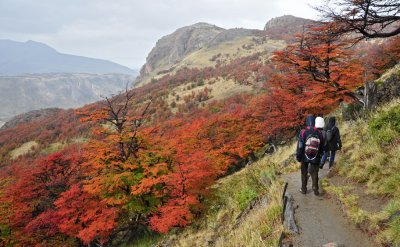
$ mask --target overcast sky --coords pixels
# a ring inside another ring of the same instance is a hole
[[[269,19],[286,14],[316,19],[318,14],[309,5],[319,5],[322,0],[0,0],[0,39],[8,39],[20,41],[32,40],[45,43],[64,53],[79,55],[110,60],[132,68],[139,68],[144,64],[146,56],[159,38],[174,31],[178,28],[200,22],[207,22],[225,28],[241,27],[246,28],[262,29],[264,25]]]

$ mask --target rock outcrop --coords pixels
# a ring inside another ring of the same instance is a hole
[[[284,15],[284,16],[273,18],[265,24],[264,30],[269,37],[273,39],[281,39],[285,40],[291,37],[293,34],[302,32],[304,28],[310,25],[315,22],[313,20],[297,17],[290,15]]]
[[[247,29],[241,28],[226,29],[207,23],[198,23],[193,25],[180,28],[174,32],[159,39],[156,44],[147,57],[146,62],[141,68],[140,75],[136,81],[139,82],[148,75],[160,68],[167,68],[176,64],[182,60],[189,54],[195,51],[203,48],[207,49],[218,45],[222,43],[232,41],[239,38],[257,36],[263,36],[268,35],[271,39],[283,40],[290,36],[303,30],[303,26],[307,26],[314,21],[288,15],[271,19],[265,26],[264,30]]]
[[[232,41],[239,38],[250,36],[259,36],[263,34],[262,30],[251,29],[237,28],[233,28],[235,29],[230,29],[222,31],[209,42],[208,47],[216,46],[217,45],[224,42]]]
[[[193,25],[181,28],[157,41],[156,45],[147,56],[146,63],[142,68],[140,74],[143,76],[150,73],[160,65],[171,64],[177,63],[179,61],[186,55],[198,49],[205,47],[219,34],[226,29],[224,29],[207,23],[198,23]]]
[[[239,28],[227,29],[222,28],[206,23],[198,23],[193,25],[181,28],[157,41],[156,46],[152,49],[147,58],[144,66],[142,67],[138,81],[142,78],[156,70],[156,69],[164,66],[173,65],[181,61],[184,57],[193,52],[200,49],[213,47],[225,42],[232,41],[239,38],[250,36],[259,36],[263,34],[263,31],[259,30]]]

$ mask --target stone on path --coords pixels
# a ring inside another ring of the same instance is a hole
[[[343,245],[339,245],[338,243],[328,243],[326,244],[325,244],[321,247],[343,247]]]

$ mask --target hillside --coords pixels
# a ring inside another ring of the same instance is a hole
[[[30,74],[32,75],[9,76],[0,76],[0,121],[6,121],[19,114],[33,110],[52,107],[67,108],[72,108],[77,107],[100,100],[100,96],[108,96],[116,93],[124,89],[127,85],[132,87],[133,76],[121,74]]]
[[[54,49],[45,44],[33,41],[20,42],[9,40],[0,40],[0,76],[12,76],[24,74],[58,73],[84,73],[103,74],[116,73],[134,75],[135,71],[124,66],[105,60],[89,58],[81,56],[77,56],[60,53]]]
[[[372,82],[400,60],[399,42],[396,37],[378,43],[349,49],[347,40],[337,39],[331,40],[329,24],[305,31],[303,39],[274,40],[255,32],[241,29],[231,30],[211,45],[198,29],[207,29],[215,38],[225,31],[203,23],[189,29],[189,36],[180,32],[185,42],[193,39],[187,54],[180,53],[180,61],[168,60],[175,48],[169,48],[160,61],[164,67],[156,67],[141,84],[119,95],[75,109],[36,112],[18,117],[10,127],[0,131],[0,241],[2,245],[31,246],[148,246],[156,244],[163,246],[274,246],[282,240],[290,241],[291,235],[281,222],[283,182],[278,175],[294,171],[299,166],[292,154],[294,147],[291,143],[308,114],[328,115],[344,105],[344,111],[353,119],[363,114],[360,100],[365,100],[362,95],[366,73]],[[398,82],[389,75],[376,85],[378,92],[389,91]],[[310,55],[315,63],[309,63]],[[317,73],[327,70],[331,73]]]
[[[52,118],[53,116],[58,114],[58,113],[63,110],[56,108],[45,108],[47,109],[35,110],[22,114],[18,115],[14,117],[5,123],[3,124],[5,125],[0,126],[0,130],[3,129],[16,127],[18,125],[25,123],[29,123],[38,119],[42,118]]]
[[[399,175],[400,171],[399,162],[399,142],[400,130],[398,126],[400,115],[400,102],[396,100],[383,106],[367,120],[360,119],[354,123],[346,123],[342,125],[344,140],[343,151],[332,174],[324,182],[324,188],[330,196],[334,198],[341,207],[343,212],[352,224],[360,228],[369,235],[373,237],[380,246],[398,246],[400,242],[400,230]]]
[[[157,247],[182,246],[277,246],[282,240],[283,246],[357,246],[398,246],[400,242],[399,220],[400,216],[399,192],[400,154],[399,150],[400,130],[400,108],[399,93],[393,94],[385,89],[391,87],[395,91],[399,88],[400,70],[397,66],[387,72],[378,80],[379,86],[377,92],[380,104],[376,111],[355,120],[343,120],[341,113],[349,110],[348,106],[343,105],[326,117],[333,115],[339,117],[340,121],[338,126],[342,134],[343,148],[340,152],[334,168],[330,170],[325,167],[319,173],[323,190],[322,197],[301,194],[297,191],[301,187],[299,166],[294,157],[296,143],[290,141],[287,145],[278,146],[276,153],[264,155],[263,151],[256,153],[257,161],[248,165],[240,171],[219,180],[212,188],[215,196],[207,202],[210,207],[203,217],[192,226],[178,232],[173,232],[157,242]],[[289,183],[286,194],[289,199],[285,207],[281,197],[285,182]],[[283,209],[286,220],[282,221]],[[149,240],[146,244],[155,243]]]
[[[400,70],[398,66],[388,72],[379,81],[378,96],[379,102],[383,103],[375,112],[368,114],[365,118],[361,118],[354,121],[344,122],[341,127],[343,134],[343,149],[340,155],[335,168],[323,183],[325,189],[329,196],[333,197],[342,208],[343,212],[352,224],[357,226],[369,235],[373,237],[378,244],[384,246],[400,246],[400,197],[399,190],[400,182],[399,178],[400,170],[400,107],[399,94]]]
[[[271,52],[284,47],[286,38],[291,34],[301,32],[302,28],[299,28],[299,24],[308,22],[310,21],[300,18],[289,18],[284,16],[269,24],[270,28],[265,31],[241,28],[225,29],[206,23],[199,23],[189,26],[181,28],[157,41],[156,45],[149,54],[137,80],[138,85],[142,85],[147,83],[153,78],[158,78],[169,73],[175,73],[178,69],[188,67],[205,68],[203,67],[214,66],[220,63],[228,63],[233,60],[242,57],[251,55],[260,52]],[[281,32],[284,30],[285,35],[277,36],[275,32]],[[280,24],[284,21],[284,25]]]

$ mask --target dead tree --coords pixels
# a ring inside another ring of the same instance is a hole
[[[104,101],[101,102],[102,106],[102,110],[107,113],[103,119],[103,120],[107,122],[113,126],[120,137],[124,137],[118,141],[120,156],[123,160],[127,160],[129,157],[133,156],[137,159],[137,154],[141,146],[140,140],[138,139],[137,132],[144,122],[145,117],[151,104],[151,100],[145,105],[143,109],[139,114],[137,112],[134,116],[130,116],[130,112],[129,112],[134,94],[131,90],[125,89],[125,92],[113,97],[105,97]],[[123,133],[128,131],[129,134]]]

